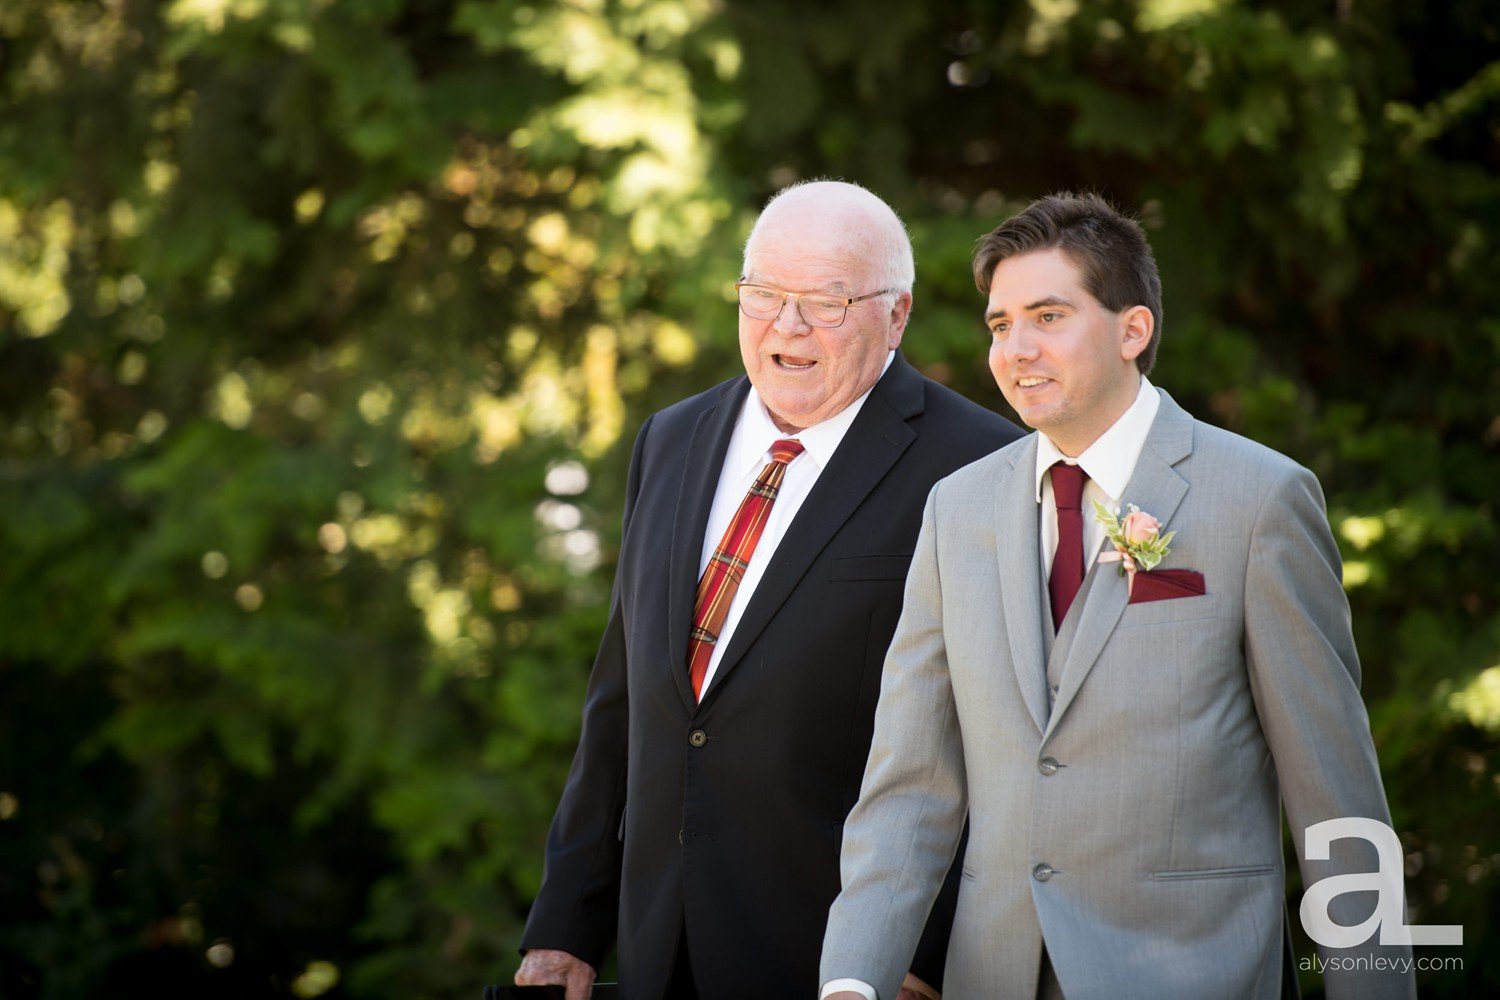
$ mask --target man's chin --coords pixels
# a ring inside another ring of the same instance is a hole
[[[1053,437],[1058,423],[1047,411],[1034,408],[1024,410],[1015,407],[1018,419],[1028,429]]]
[[[1021,422],[1030,429],[1041,430],[1038,421],[1046,423],[1045,413],[1037,407],[1019,405],[1017,400],[1006,395],[1006,400]]]
[[[761,396],[776,426],[785,433],[794,433],[813,425],[826,417],[820,416],[818,410],[786,401],[775,399],[774,394],[770,397]]]

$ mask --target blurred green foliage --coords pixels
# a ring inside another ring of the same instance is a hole
[[[737,370],[732,295],[740,242],[763,197],[793,179],[830,174],[867,183],[908,217],[919,256],[918,301],[906,351],[931,374],[998,410],[966,259],[974,238],[1032,197],[1063,187],[1095,188],[1141,211],[1164,269],[1168,318],[1156,380],[1201,415],[1292,454],[1321,476],[1344,555],[1371,716],[1407,861],[1413,921],[1465,925],[1464,970],[1424,975],[1424,993],[1450,997],[1500,990],[1500,617],[1493,490],[1500,481],[1500,29],[1486,0],[1235,3],[1222,0],[754,3],[729,0],[8,0],[0,11],[0,995],[462,996],[507,977],[567,762],[612,568],[625,454],[643,415]]]

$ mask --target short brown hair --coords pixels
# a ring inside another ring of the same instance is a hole
[[[973,272],[978,289],[987,296],[996,266],[1006,259],[1038,251],[1060,248],[1080,270],[1086,290],[1110,311],[1119,312],[1139,304],[1149,309],[1155,321],[1151,340],[1135,361],[1143,375],[1153,368],[1162,329],[1161,282],[1151,248],[1140,224],[1096,194],[1061,192],[1042,197],[977,241],[973,259]]]

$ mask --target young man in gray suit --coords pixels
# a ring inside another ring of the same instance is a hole
[[[943,479],[930,495],[883,681],[872,748],[859,801],[845,826],[841,893],[830,911],[821,968],[824,996],[891,998],[969,815],[971,827],[948,956],[945,996],[953,998],[1275,998],[1283,992],[1285,923],[1281,812],[1284,805],[1300,860],[1308,826],[1343,816],[1390,822],[1364,705],[1339,559],[1316,478],[1281,454],[1194,419],[1147,380],[1161,334],[1160,278],[1142,230],[1098,198],[1056,195],[1038,201],[980,241],[973,268],[987,305],[991,372],[1033,434]],[[1411,997],[1410,949],[1376,943],[1357,948],[1323,951],[1323,958],[1366,956],[1362,971],[1327,973],[1329,997]],[[1338,839],[1328,861],[1299,861],[1305,882],[1379,867],[1369,842]],[[1372,912],[1375,893],[1344,894],[1329,907],[1337,923],[1358,924]]]

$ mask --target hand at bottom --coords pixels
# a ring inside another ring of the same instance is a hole
[[[588,1000],[597,972],[591,965],[564,951],[548,949],[532,949],[527,952],[520,967],[515,974],[514,981],[517,986],[540,985],[560,985],[565,987],[567,1000]]]
[[[908,971],[898,994],[897,1000],[941,1000],[941,994],[921,979]]]

